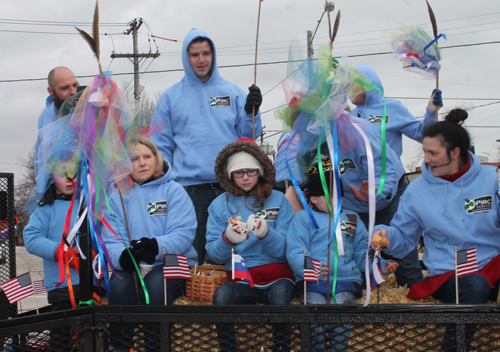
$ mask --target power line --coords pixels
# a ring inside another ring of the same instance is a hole
[[[0,21],[2,21],[19,22],[19,24],[23,24],[25,22],[29,22],[34,24],[59,25],[73,26],[76,25],[87,26],[91,26],[94,24],[91,22],[84,22],[62,21],[54,21],[32,20],[26,20],[12,19],[8,19],[0,18]],[[112,23],[100,22],[99,25],[110,26],[125,26],[129,24],[127,23]]]

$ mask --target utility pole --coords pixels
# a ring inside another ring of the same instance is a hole
[[[308,30],[307,33],[307,56],[312,58],[314,53],[313,46],[313,36],[312,31]]]
[[[110,58],[131,58],[134,66],[134,99],[139,101],[141,92],[139,80],[139,58],[156,58],[160,56],[160,52],[152,53],[138,53],[138,42],[137,33],[143,22],[142,18],[136,18],[129,23],[130,27],[124,34],[129,35],[132,33],[133,43],[133,54],[117,54],[113,53]]]

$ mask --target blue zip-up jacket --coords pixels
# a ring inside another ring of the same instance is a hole
[[[426,164],[422,165],[422,176],[411,183],[400,200],[399,207],[389,226],[378,225],[375,229],[385,229],[390,243],[385,252],[398,258],[403,258],[415,248],[423,230],[426,250],[424,254],[423,261],[429,271],[428,277],[432,277],[455,270],[455,245],[458,251],[465,250],[473,247],[477,247],[477,263],[479,269],[500,253],[500,226],[499,219],[500,211],[498,193],[498,179],[494,166],[481,166],[479,157],[469,153],[471,160],[470,169],[461,177],[454,182],[450,182],[438,177],[434,177]]]
[[[285,240],[289,225],[293,216],[293,208],[281,192],[273,190],[271,196],[265,200],[263,211],[265,212],[264,218],[269,226],[271,232],[261,241],[250,233],[248,239],[236,245],[232,246],[225,242],[222,236],[228,225],[226,221],[232,217],[241,216],[242,220],[246,222],[250,214],[257,213],[248,209],[245,203],[250,205],[255,201],[255,197],[249,197],[246,201],[244,196],[235,197],[231,195],[227,201],[227,193],[223,193],[214,200],[208,209],[209,215],[207,225],[207,236],[206,249],[209,256],[214,262],[225,265],[226,270],[231,271],[231,249],[234,248],[235,254],[239,254],[244,258],[246,265],[250,268],[267,264],[282,262],[286,262]]]
[[[43,258],[44,280],[44,285],[48,291],[63,288],[68,286],[66,278],[62,284],[56,287],[59,282],[59,263],[54,261],[57,248],[61,241],[64,227],[70,203],[70,201],[56,199],[53,204],[49,204],[42,206],[38,206],[30,218],[28,224],[23,231],[23,235],[26,249],[29,253],[37,256]],[[79,277],[75,269],[70,268],[72,284],[79,285]],[[78,215],[77,203],[73,208],[71,221],[71,225],[73,225]]]
[[[152,136],[152,139],[172,167],[169,177],[186,186],[213,182],[217,182],[214,170],[215,160],[218,154],[226,145],[243,137],[253,138],[252,121],[252,115],[245,112],[244,108],[248,94],[234,84],[227,81],[220,76],[217,65],[215,45],[210,37],[205,33],[197,29],[193,29],[188,32],[183,42],[182,61],[185,74],[181,81],[168,88],[161,96],[155,110],[152,123],[152,128],[159,127],[164,129]],[[205,84],[198,78],[191,67],[188,55],[188,48],[190,44],[197,37],[208,38],[212,43],[214,51],[210,78]],[[255,135],[258,136],[262,129],[260,111],[255,117]]]
[[[342,207],[360,213],[368,213],[368,203],[360,202],[354,195],[350,189],[352,183],[358,190],[363,180],[368,180],[368,172],[367,155],[358,133],[352,123],[357,123],[365,133],[370,142],[374,157],[375,171],[375,184],[377,188],[380,182],[381,170],[381,149],[380,136],[374,126],[361,119],[350,116],[350,123],[345,119],[335,119],[339,136],[344,142],[340,142],[338,153],[340,177],[342,181],[344,192]],[[386,207],[397,193],[398,183],[404,172],[401,162],[389,145],[386,149],[386,176],[384,188],[381,194],[376,196],[376,209],[380,210]],[[280,180],[290,180],[285,164],[286,144],[280,148],[274,164],[276,168],[276,175],[283,175]],[[296,178],[302,180],[306,179],[306,174],[300,174],[296,171],[299,163],[306,165],[310,165],[316,154],[315,150],[309,154],[310,158],[309,162],[300,159],[294,160],[290,165]],[[322,147],[322,154],[328,154],[326,143]],[[289,131],[284,133],[280,140],[284,140],[291,132]],[[354,138],[349,138],[349,136],[357,136]]]
[[[306,250],[308,256],[323,263],[328,263],[328,247],[327,247],[330,216],[326,213],[315,211],[313,213],[320,229],[315,229],[306,211],[302,210],[295,215],[289,227],[286,242],[286,251],[288,262],[294,273],[297,282],[303,280],[304,260],[304,250]],[[362,276],[365,272],[366,254],[368,243],[368,237],[366,228],[356,213],[350,211],[342,210],[340,217],[345,256],[338,256],[337,282],[344,282],[351,281],[360,284],[363,282]],[[330,247],[330,266],[332,269],[335,258],[333,246]],[[334,270],[329,270],[330,282],[333,282],[334,274]],[[385,274],[386,261],[381,258],[381,265]],[[334,220],[332,217],[332,226]]]
[[[39,130],[57,120],[57,110],[54,104],[53,97],[54,96],[50,95],[46,98],[46,105],[44,109],[40,115],[38,119],[38,130]],[[40,144],[39,136],[37,136],[36,148],[35,153],[35,158],[34,162],[35,166],[35,177],[38,177],[39,166],[42,161],[38,153],[39,144]]]
[[[157,239],[159,251],[156,257],[155,266],[163,264],[163,249],[169,254],[179,254],[187,257],[189,267],[194,267],[197,262],[197,254],[193,246],[197,224],[193,203],[183,187],[174,181],[168,181],[168,174],[142,185],[135,184],[132,195],[128,199],[124,197],[124,201],[131,240],[138,240],[144,237]],[[119,193],[115,192],[110,198],[111,209],[106,209],[104,217],[118,236],[122,236],[128,246],[127,230]],[[102,225],[102,235],[113,266],[118,269],[122,269],[119,263],[120,256],[125,248],[125,244]]]
[[[400,158],[402,153],[402,134],[416,141],[422,143],[422,132],[425,127],[435,122],[435,112],[426,109],[425,118],[423,121],[417,120],[401,102],[397,100],[384,98],[376,89],[372,89],[366,92],[366,99],[364,105],[359,105],[353,110],[351,114],[371,122],[376,126],[380,134],[381,123],[381,119],[383,115],[384,101],[386,104],[386,142]],[[363,73],[368,79],[372,83],[384,92],[382,82],[373,68],[367,65],[360,65],[355,68]]]

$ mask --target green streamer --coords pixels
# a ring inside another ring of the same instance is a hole
[[[384,99],[384,103],[383,114],[381,124],[381,173],[379,185],[376,195],[380,195],[382,192],[385,184],[386,174],[386,104]],[[384,95],[380,88],[373,84],[368,82],[362,81],[358,79],[355,79],[354,82],[362,86],[368,87],[374,89],[381,94],[382,98]]]
[[[93,305],[93,299],[91,299],[87,301],[82,301],[80,300],[78,304],[78,307],[81,307],[82,305],[91,306]]]

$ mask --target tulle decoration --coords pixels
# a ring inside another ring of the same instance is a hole
[[[436,41],[442,36],[445,40],[447,37],[443,34],[439,35],[436,39],[432,39],[420,26],[412,26],[400,25],[398,30],[388,31],[392,38],[392,46],[396,56],[403,64],[404,69],[425,75],[430,78],[434,78],[438,76],[438,72],[441,67],[439,63],[441,59],[441,54]]]

